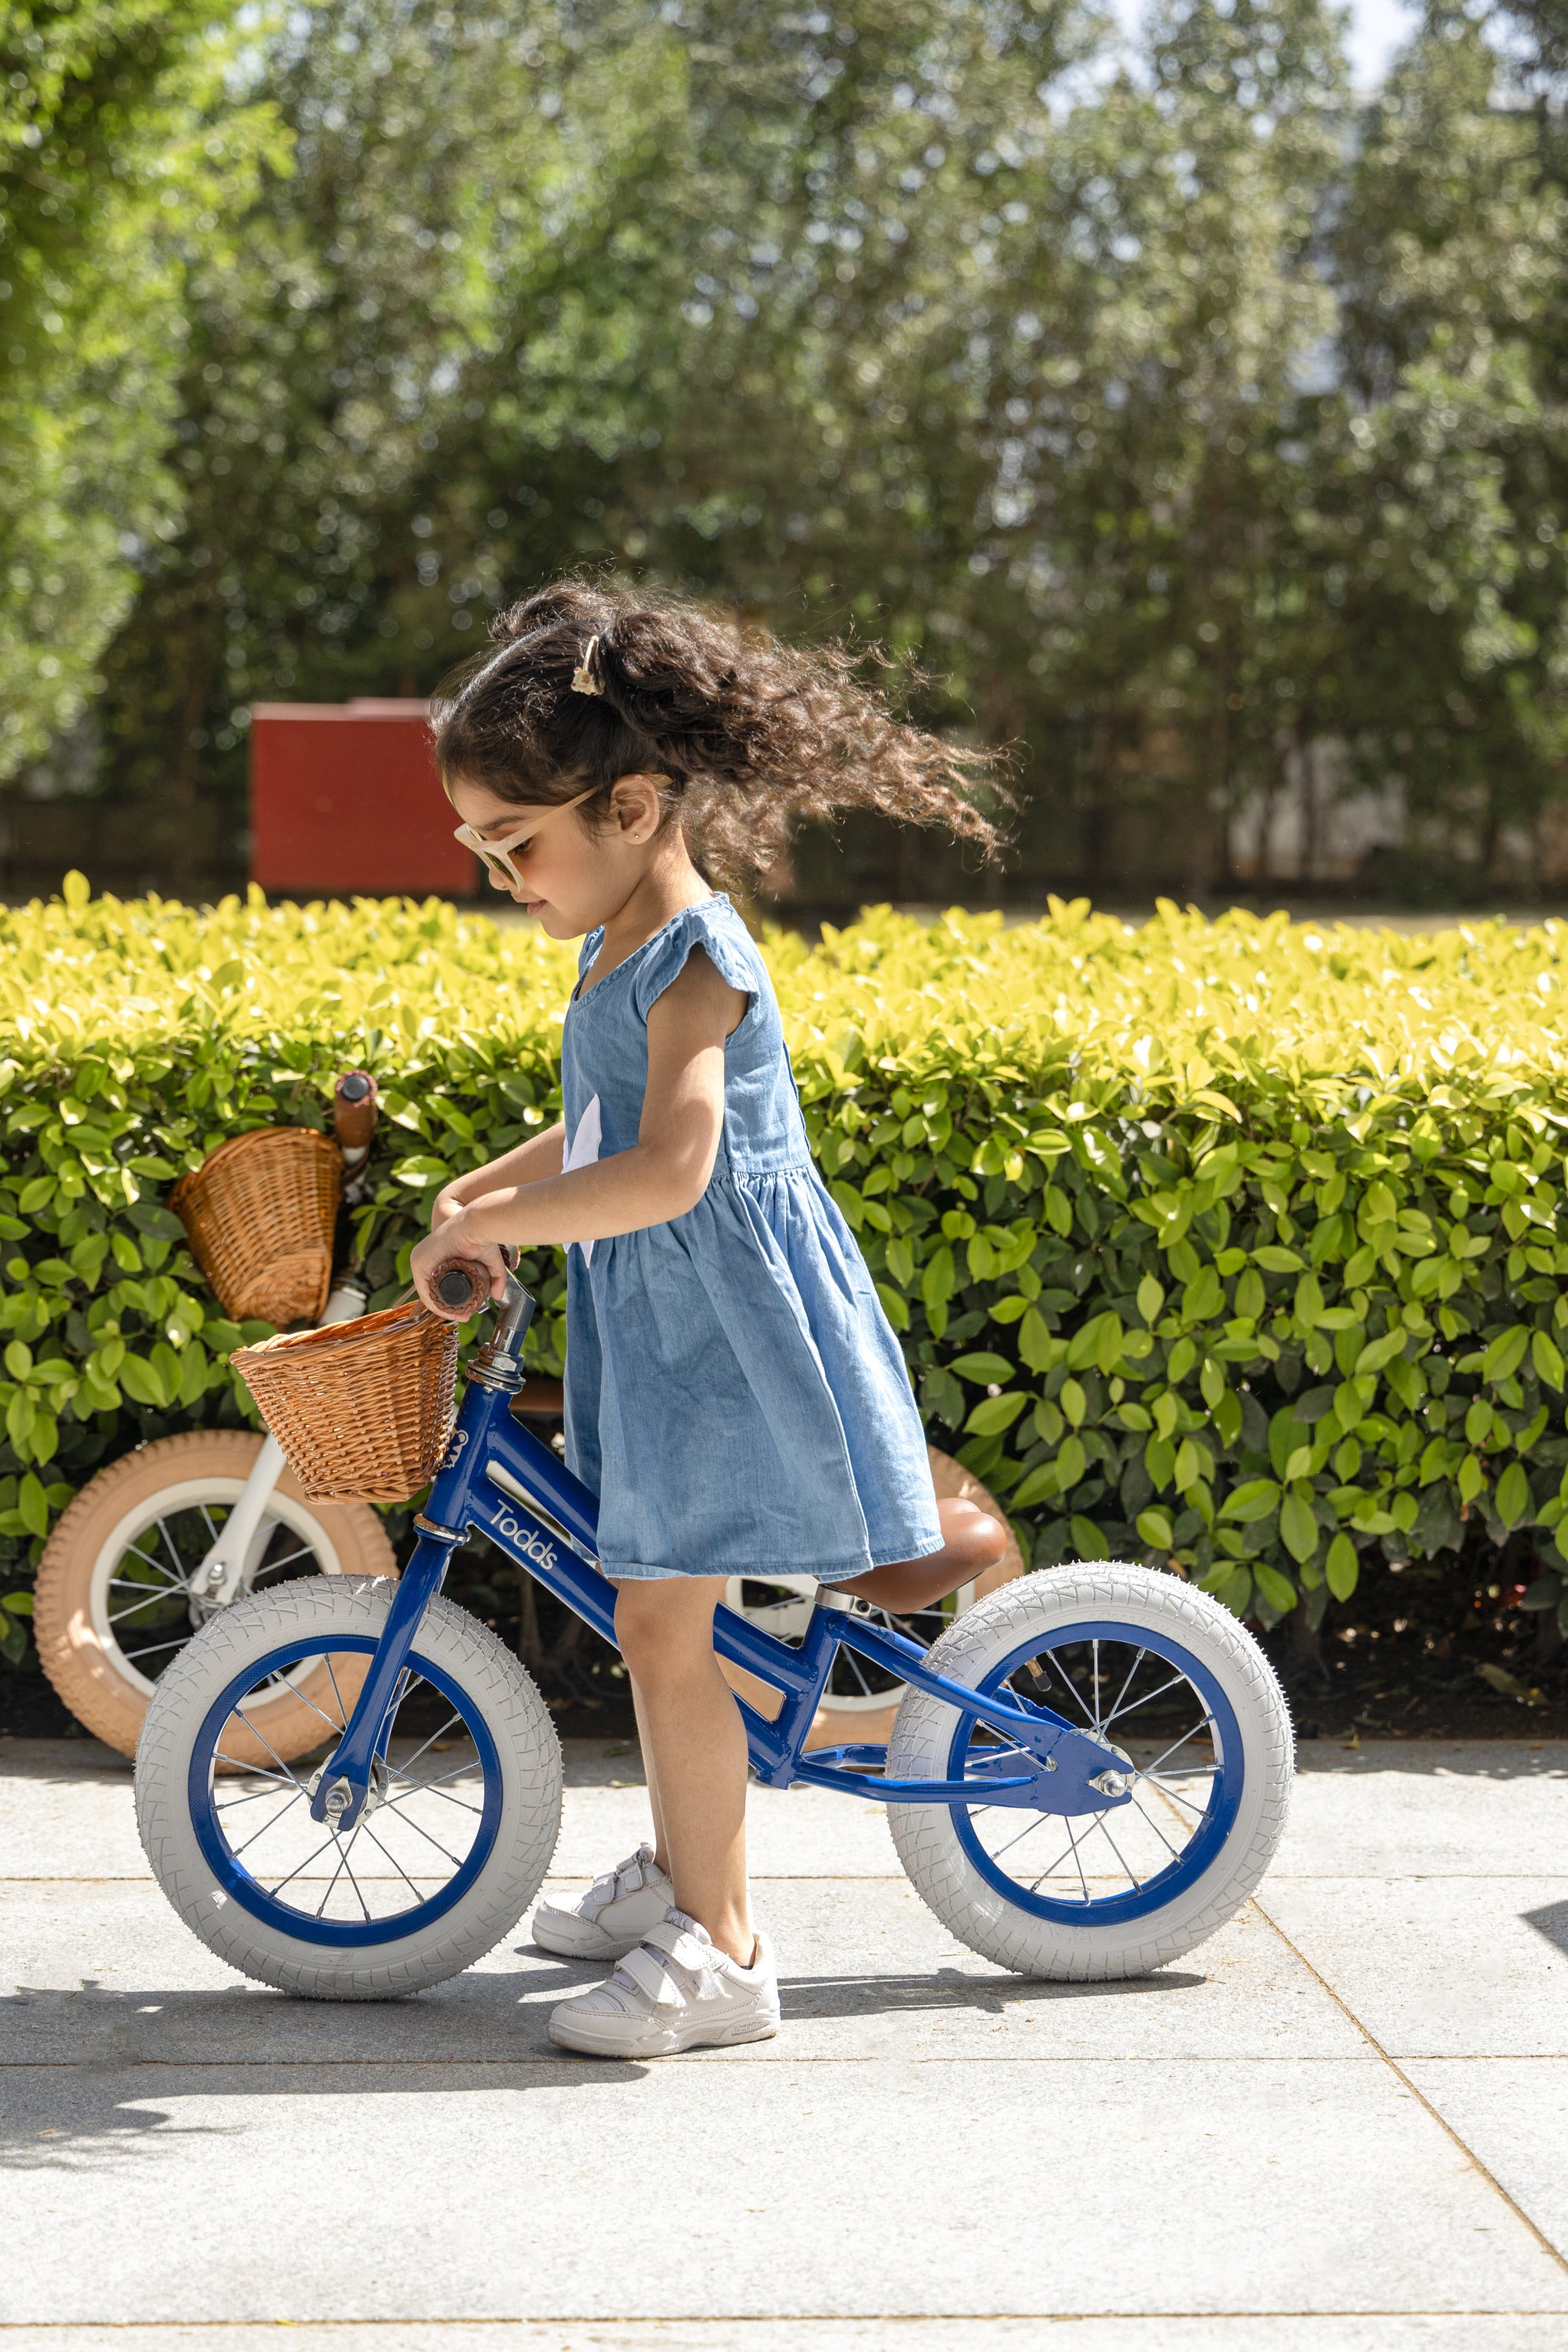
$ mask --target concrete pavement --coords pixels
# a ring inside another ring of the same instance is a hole
[[[480,1968],[414,2001],[380,2007],[295,2002],[239,1980],[187,1935],[148,1877],[131,1822],[129,1768],[90,1742],[0,1743],[0,2153],[15,2181],[0,2213],[0,2351],[98,2352],[140,2341],[175,2352],[246,2352],[281,2341],[344,2352],[1006,2352],[1048,2340],[1105,2352],[1531,2352],[1568,2334],[1568,1744],[1320,1743],[1306,1748],[1287,1843],[1256,1905],[1188,1960],[1140,1985],[1059,1987],[1011,1979],[954,1942],[907,1887],[877,1808],[816,1791],[753,1792],[757,1906],[779,1950],[786,2028],[775,2042],[619,2069],[552,2051],[543,2030],[550,2003],[588,1974],[532,1951],[521,1928]],[[632,1847],[644,1826],[634,1756],[576,1742],[552,1889],[570,1888]]]

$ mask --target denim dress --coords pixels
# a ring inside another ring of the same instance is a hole
[[[828,1582],[939,1549],[942,1541],[923,1431],[902,1356],[854,1239],[812,1165],[774,992],[765,966],[728,898],[721,895],[683,910],[585,993],[580,984],[601,946],[601,929],[588,936],[564,1029],[563,1081],[568,1168],[634,1147],[647,1084],[647,1014],[699,946],[748,1006],[726,1045],[725,1122],[712,1178],[697,1204],[680,1218],[569,1249],[566,1435],[568,1465],[600,1498],[600,1561],[610,1577],[808,1573]]]

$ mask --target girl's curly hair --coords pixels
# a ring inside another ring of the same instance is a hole
[[[998,778],[997,755],[950,744],[894,717],[883,692],[855,681],[856,656],[842,647],[793,648],[674,596],[625,593],[568,578],[499,613],[490,632],[498,648],[465,665],[445,682],[431,704],[435,758],[445,781],[472,780],[507,802],[552,804],[595,787],[582,812],[590,818],[619,776],[641,772],[666,778],[666,823],[678,814],[710,879],[734,886],[786,866],[791,819],[824,820],[841,810],[872,809],[907,822],[941,824],[995,856],[998,830],[967,795],[974,784]]]

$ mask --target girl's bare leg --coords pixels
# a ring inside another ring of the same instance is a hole
[[[661,1856],[671,1875],[678,1906],[706,1928],[715,1944],[744,1966],[750,1966],[757,1948],[747,1886],[745,1840],[747,1754],[744,1726],[712,1648],[713,1613],[725,1588],[722,1578],[691,1578],[623,1581],[617,1586],[616,1638],[632,1680]]]
[[[668,1873],[670,1868],[663,1815],[659,1801],[653,1741],[642,1696],[635,1680],[629,1675],[653,1833],[654,1858],[659,1867]]]

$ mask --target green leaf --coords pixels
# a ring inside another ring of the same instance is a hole
[[[1022,1392],[1015,1392],[983,1398],[970,1414],[966,1423],[967,1432],[976,1434],[994,1434],[1011,1426],[1022,1412],[1029,1400]]]
[[[156,1369],[148,1360],[128,1353],[120,1366],[116,1376],[121,1388],[137,1402],[148,1407],[162,1409],[168,1402]]]
[[[1521,1365],[1532,1336],[1528,1326],[1516,1325],[1500,1334],[1486,1349],[1480,1365],[1481,1377],[1492,1383],[1511,1376]]]
[[[1289,1580],[1277,1569],[1265,1562],[1255,1560],[1250,1563],[1252,1577],[1262,1598],[1274,1612],[1282,1615],[1297,1605],[1298,1594]]]
[[[1511,1530],[1532,1516],[1531,1498],[1528,1477],[1522,1465],[1514,1460],[1503,1470],[1497,1485],[1494,1499],[1497,1515]]]
[[[1174,1526],[1167,1512],[1156,1507],[1151,1507],[1139,1514],[1136,1522],[1136,1531],[1145,1545],[1155,1549],[1168,1552],[1174,1545]]]
[[[32,1534],[41,1537],[47,1533],[50,1517],[49,1508],[42,1483],[34,1472],[30,1471],[20,1480],[16,1507],[25,1525]]]
[[[1152,1327],[1158,1318],[1164,1305],[1166,1294],[1164,1287],[1152,1274],[1145,1274],[1139,1282],[1136,1293],[1136,1302],[1139,1312],[1146,1324]]]
[[[1086,1465],[1085,1452],[1082,1439],[1074,1433],[1070,1433],[1063,1440],[1055,1458],[1054,1465],[1058,1477],[1059,1491],[1066,1493],[1082,1481]]]
[[[1016,1368],[1008,1360],[994,1352],[978,1351],[959,1356],[949,1363],[947,1370],[970,1381],[986,1384],[1010,1381],[1015,1375]]]
[[[1359,1351],[1354,1367],[1355,1377],[1379,1371],[1396,1357],[1402,1353],[1407,1335],[1402,1327],[1396,1327],[1381,1338],[1367,1344]]]
[[[1260,1478],[1246,1482],[1231,1490],[1220,1507],[1218,1516],[1221,1519],[1233,1519],[1245,1523],[1260,1520],[1269,1516],[1278,1505],[1281,1489],[1274,1481]]]
[[[1110,1548],[1106,1538],[1097,1525],[1088,1517],[1074,1515],[1069,1520],[1069,1532],[1076,1555],[1082,1560],[1107,1559],[1110,1553]]]
[[[1564,1384],[1564,1363],[1562,1354],[1547,1332],[1537,1328],[1532,1334],[1531,1342],[1533,1365],[1539,1380],[1555,1391],[1561,1392]]]
[[[1060,1357],[1061,1344],[1053,1338],[1038,1308],[1031,1306],[1025,1313],[1019,1328],[1019,1346],[1020,1357],[1027,1367],[1036,1373],[1043,1373]]]
[[[1264,1244],[1251,1252],[1254,1263],[1268,1272],[1284,1273],[1301,1270],[1303,1263],[1299,1254],[1283,1246],[1273,1244]]]
[[[1058,1465],[1054,1461],[1038,1466],[1029,1474],[1009,1499],[1009,1508],[1015,1513],[1028,1509],[1037,1503],[1053,1498],[1061,1489],[1061,1479]]]
[[[138,1231],[152,1237],[176,1240],[184,1238],[184,1229],[179,1219],[162,1208],[152,1203],[137,1202],[129,1205],[124,1213],[127,1219]]]
[[[1349,1536],[1342,1531],[1334,1536],[1329,1547],[1324,1568],[1325,1580],[1334,1599],[1342,1602],[1348,1601],[1355,1591],[1359,1574],[1359,1557],[1354,1544]]]
[[[1281,1539],[1298,1564],[1312,1559],[1317,1549],[1320,1530],[1311,1505],[1299,1490],[1293,1488],[1281,1502],[1280,1515]]]

